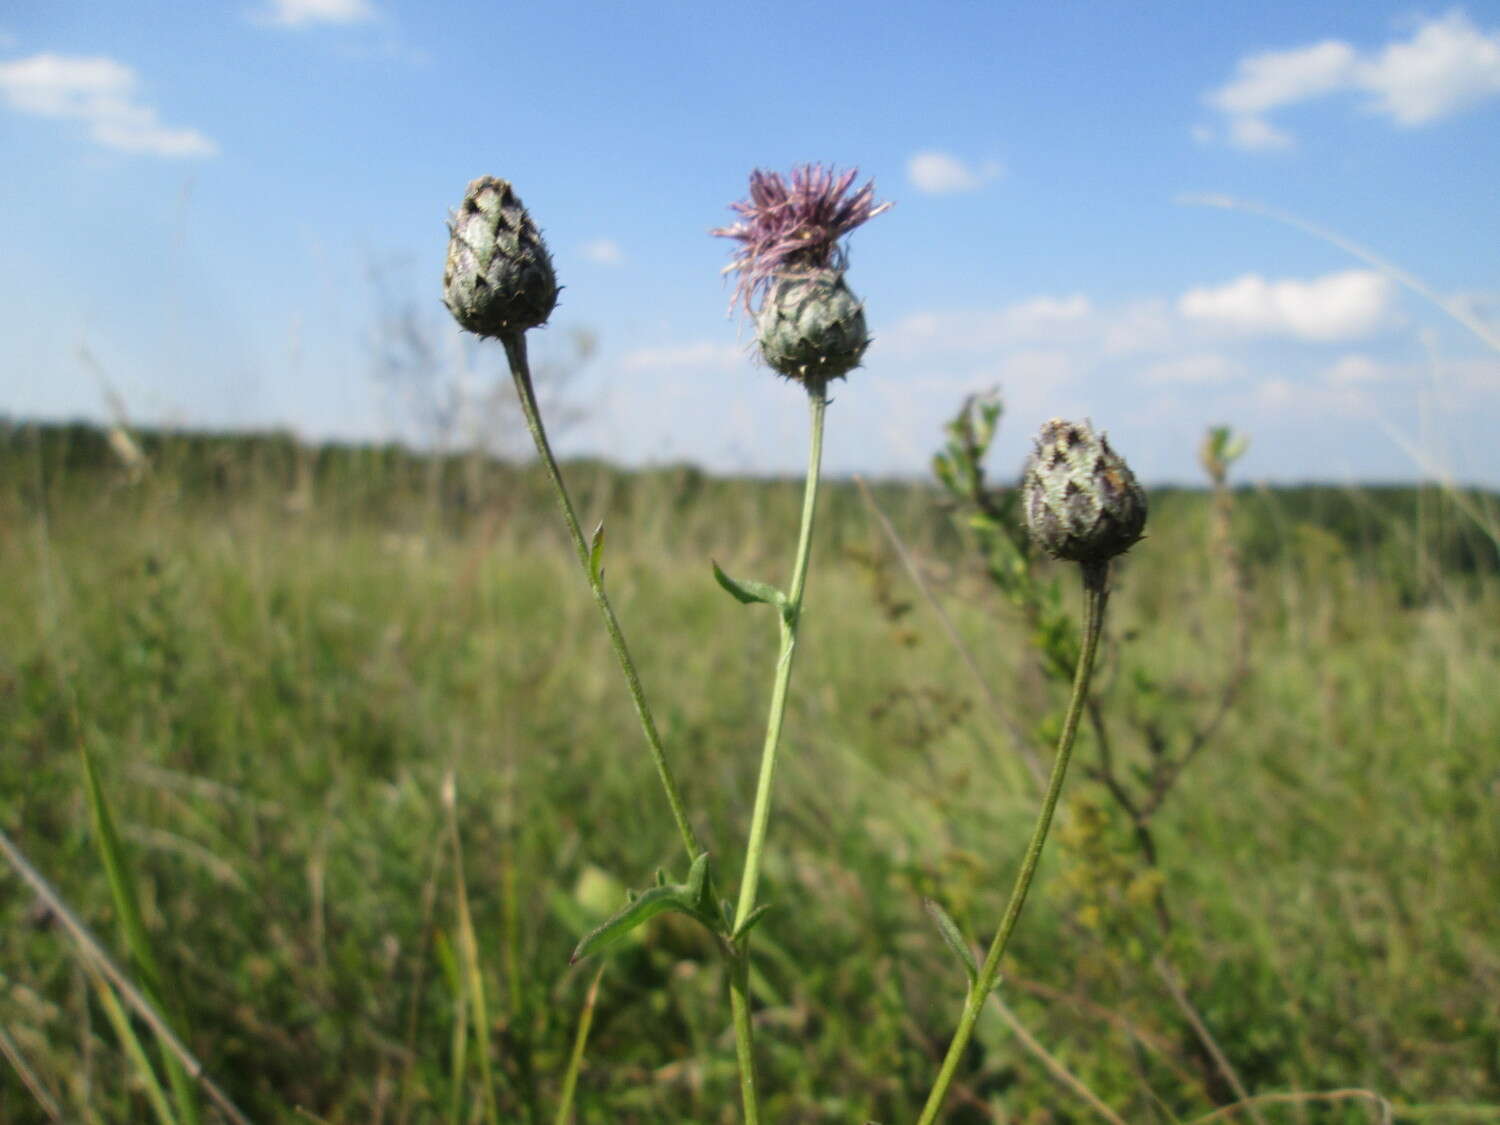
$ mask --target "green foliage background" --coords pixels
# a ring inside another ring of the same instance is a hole
[[[303,448],[290,439],[143,435],[148,471],[132,479],[95,430],[5,427],[0,444],[0,823],[108,942],[117,933],[86,807],[79,745],[93,752],[137,874],[145,921],[207,1067],[257,1121],[448,1121],[455,1001],[443,960],[455,945],[456,893],[439,787],[454,770],[468,894],[484,963],[501,1119],[548,1122],[592,968],[566,964],[577,938],[662,867],[682,879],[679,847],[596,614],[538,474],[474,459],[424,460],[395,448]],[[1494,496],[1438,489],[1242,489],[1234,529],[1252,584],[1251,676],[1242,700],[1156,820],[1166,890],[1178,922],[1171,949],[1156,951],[1127,825],[1082,770],[1068,783],[1061,821],[1011,951],[1001,995],[1030,1034],[1126,1121],[1188,1121],[1213,1109],[1215,1076],[1151,964],[1168,955],[1198,1013],[1251,1092],[1374,1089],[1406,1120],[1500,1120],[1500,1034],[1500,605]],[[875,489],[1003,703],[993,714],[848,482],[825,493],[761,899],[777,904],[757,933],[759,1039],[769,1117],[783,1122],[899,1122],[915,1116],[962,1001],[963,978],[921,904],[936,896],[974,940],[994,927],[1032,819],[1035,797],[1011,732],[1042,746],[1064,700],[1040,673],[1020,615],[997,596],[935,489],[904,483]],[[776,641],[769,610],[737,605],[713,583],[709,556],[740,576],[782,580],[795,533],[800,483],[722,480],[683,468],[629,474],[578,462],[565,468],[588,522],[608,516],[606,574],[698,828],[724,873],[738,870]],[[736,1090],[722,964],[701,930],[666,915],[609,958],[576,1101],[578,1122],[736,1121]],[[1213,571],[1205,495],[1155,492],[1149,536],[1119,568],[1100,692],[1112,708],[1171,725],[1208,706],[1228,651],[1232,607]],[[0,874],[0,1023],[70,1116],[104,1122],[145,1120],[145,1105],[64,935],[9,873]],[[997,1018],[985,1021],[948,1119],[1038,1123],[1098,1120]],[[1266,1122],[1374,1121],[1363,1102],[1264,1107]],[[0,1121],[47,1120],[10,1067],[0,1068]],[[1122,727],[1116,752],[1128,763],[1148,755],[1140,721]],[[1147,669],[1149,697],[1117,669]]]

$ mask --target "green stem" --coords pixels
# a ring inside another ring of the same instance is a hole
[[[744,870],[741,880],[734,928],[738,929],[755,909],[759,874],[767,833],[777,754],[784,719],[799,630],[801,612],[811,552],[811,540],[820,480],[823,435],[827,401],[824,384],[808,383],[811,418],[811,437],[800,532],[790,587],[780,623],[780,648],[770,705]],[[735,952],[731,978],[731,994],[746,1125],[758,1125],[759,1115],[756,1093],[749,988],[749,937],[742,938]]]
[[[501,335],[528,428],[558,498],[578,560],[588,578],[596,602],[604,619],[610,641],[623,673],[654,763],[689,860],[695,860],[703,850],[686,814],[684,801],[666,758],[662,742],[627,644],[602,582],[590,565],[590,549],[584,537],[568,492],[551,449],[539,411],[529,368],[524,334],[517,332]]]
[[[1108,595],[1107,581],[1108,563],[1083,565],[1086,610],[1084,639],[1075,674],[1073,689],[1045,797],[1001,923],[976,980],[971,985],[960,1021],[917,1125],[931,1125],[935,1122],[988,996],[996,984],[1003,955],[1016,924],[1035,873],[1061,791],[1081,715],[1086,701]]]
[[[821,385],[808,387],[812,418],[810,449],[800,532],[791,585],[787,595],[787,605],[781,619],[781,642],[767,725],[744,872],[741,882],[735,922],[737,926],[743,923],[755,907],[758,877],[769,817],[771,795],[777,753],[785,712],[798,635],[802,605],[811,552],[811,539],[820,480],[822,444],[827,398]]]
[[[730,962],[730,985],[732,1016],[745,1125],[760,1125],[753,1045],[753,1029],[749,993],[749,957],[747,944],[742,940],[740,947],[733,952]]]

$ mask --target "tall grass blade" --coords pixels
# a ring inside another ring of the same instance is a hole
[[[177,1118],[172,1111],[149,1058],[134,1030],[126,1013],[108,982],[94,970],[90,974],[100,1003],[115,1033],[141,1084],[158,1122],[162,1125],[177,1125]]]
[[[569,1125],[577,1080],[583,1061],[585,1049],[593,1018],[599,988],[605,966],[601,966],[596,972],[586,995],[567,1070],[564,1075],[562,1088],[554,1125]]]
[[[468,999],[466,982],[451,944],[445,935],[439,933],[435,941],[436,953],[455,1000],[455,1008],[451,1033],[450,1099],[448,1117],[449,1125],[460,1125],[462,1115],[467,1066],[468,1018]]]
[[[159,1042],[174,1055],[188,1075],[202,1088],[224,1118],[233,1125],[251,1125],[250,1121],[235,1105],[225,1092],[205,1074],[201,1063],[177,1035],[159,1010],[115,963],[98,939],[77,916],[52,886],[29,861],[4,831],[0,829],[0,854],[31,888],[79,949],[84,966],[107,979],[128,1007],[150,1027]]]
[[[163,1005],[164,984],[160,968],[144,925],[128,854],[117,833],[93,758],[86,745],[80,742],[88,800],[99,852],[104,866],[126,946],[141,981],[143,993],[159,1008],[165,1008],[173,1028],[181,1034],[185,1031],[185,1021],[178,1005]],[[191,1082],[176,1056],[163,1044],[157,1044],[171,1088],[178,1115],[186,1125],[198,1125],[199,1117],[196,1096]]]
[[[456,818],[455,777],[450,773],[444,782],[443,796],[454,855],[459,969],[465,985],[482,1086],[481,1097],[489,1125],[500,1125],[491,1061],[490,1025],[477,939],[473,925],[467,893],[461,841]]]
[[[3,1026],[0,1026],[0,1050],[17,1074],[22,1083],[51,1121],[61,1124],[64,1119],[56,1100],[48,1090],[27,1060],[21,1050]]]

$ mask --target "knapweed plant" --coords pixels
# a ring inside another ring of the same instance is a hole
[[[1178,923],[1169,902],[1157,829],[1158,816],[1190,766],[1211,746],[1249,679],[1249,603],[1244,568],[1232,534],[1233,497],[1228,485],[1228,471],[1249,445],[1228,426],[1210,427],[1198,451],[1211,488],[1207,552],[1211,590],[1231,608],[1232,624],[1222,631],[1228,647],[1228,664],[1215,673],[1209,653],[1181,683],[1161,678],[1125,645],[1113,652],[1107,691],[1090,693],[1082,717],[1092,736],[1093,758],[1082,771],[1099,789],[1082,796],[1060,843],[1068,856],[1061,880],[1079,904],[1076,914],[1081,929],[1096,938],[1107,961],[1121,972],[1149,981],[1156,975],[1183,1014],[1184,1054],[1195,1061],[1205,1090],[1221,1104],[1246,1096],[1243,1086],[1204,1018],[1184,1007],[1182,975],[1174,965],[1191,933]],[[970,396],[946,427],[946,444],[934,459],[934,470],[956,513],[962,516],[994,587],[1022,613],[1042,674],[1060,688],[1071,680],[1077,659],[1077,629],[1055,578],[1039,564],[1038,551],[1017,520],[1022,492],[989,488],[982,468],[1003,411],[997,393]]]
[[[711,232],[739,243],[727,271],[738,275],[732,301],[753,323],[760,356],[769,367],[806,391],[812,419],[798,542],[787,587],[732,577],[713,564],[713,577],[739,603],[770,606],[780,631],[763,746],[740,878],[733,892],[722,887],[691,821],[646,695],[604,583],[604,525],[586,539],[546,435],[527,362],[525,332],[547,322],[559,292],[551,260],[539,231],[508,182],[488,177],[473,181],[453,219],[444,282],[444,300],[462,328],[501,341],[537,451],[556,493],[572,544],[605,622],[683,847],[687,874],[681,883],[658,871],[655,885],[632,895],[618,912],[578,942],[573,961],[597,953],[659,913],[687,914],[711,931],[726,960],[744,1117],[752,1125],[763,1119],[757,1086],[750,990],[752,932],[769,908],[758,900],[760,872],[767,845],[778,756],[807,589],[829,385],[859,367],[870,342],[863,306],[848,286],[846,236],[891,205],[876,202],[873,181],[855,189],[856,173],[806,164],[786,176],[758,170],[751,174],[748,199],[731,205],[740,220]],[[937,910],[940,932],[965,964],[970,986],[961,1016],[920,1121],[935,1121],[990,991],[1034,875],[1060,793],[1089,684],[1107,600],[1110,561],[1142,537],[1146,498],[1123,460],[1086,424],[1053,421],[1043,427],[1027,469],[1023,489],[1026,527],[1042,550],[1081,567],[1086,610],[1071,699],[1040,813],[1002,920],[983,963],[977,964],[953,921]]]

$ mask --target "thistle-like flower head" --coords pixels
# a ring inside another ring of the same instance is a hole
[[[1026,524],[1035,542],[1051,556],[1098,566],[1128,549],[1141,538],[1147,515],[1147,498],[1125,461],[1113,451],[1103,433],[1096,435],[1090,425],[1054,419],[1042,425],[1024,475],[1022,487]]]
[[[535,223],[508,181],[486,176],[472,181],[459,208],[449,223],[450,239],[443,281],[444,302],[462,327],[481,336],[499,336],[521,332],[546,322],[556,304],[558,289],[550,255]]]
[[[793,169],[788,182],[778,173],[756,169],[750,176],[749,199],[729,205],[743,220],[710,233],[737,240],[742,244],[726,272],[738,272],[738,283],[731,304],[741,303],[747,313],[754,313],[753,303],[764,296],[778,280],[831,269],[842,272],[846,254],[839,244],[841,239],[865,222],[891,207],[889,202],[875,203],[873,180],[848,195],[858,174],[855,168],[839,174],[833,168],[810,163]]]

